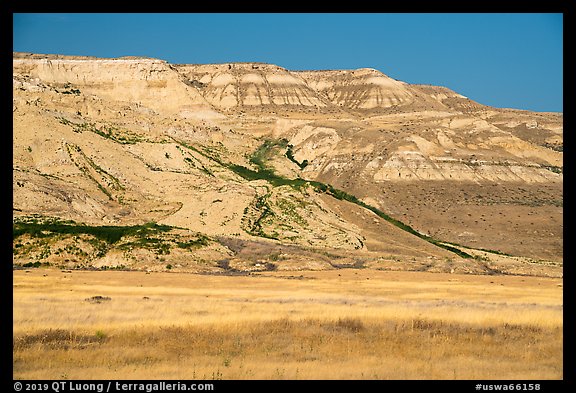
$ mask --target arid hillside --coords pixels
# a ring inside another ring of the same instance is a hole
[[[561,276],[563,256],[563,115],[486,107],[444,87],[407,84],[373,69],[310,71],[291,71],[275,65],[258,63],[205,64],[170,64],[163,60],[140,58],[109,59],[13,53],[13,169],[14,265],[47,264],[68,268],[83,267],[235,273],[263,270],[333,269],[340,267],[368,267],[385,270],[421,270],[470,273],[504,273]]]

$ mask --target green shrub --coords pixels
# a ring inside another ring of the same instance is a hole
[[[34,268],[38,268],[42,266],[42,263],[38,261],[34,262],[29,262],[22,265],[24,267],[28,268],[32,267]]]
[[[299,163],[295,158],[293,154],[293,147],[292,145],[288,145],[287,150],[285,154],[288,159],[293,162],[301,168],[299,169],[303,169],[310,163],[306,159],[301,162],[303,163]]]
[[[164,225],[160,225],[153,222],[141,225],[127,226],[93,226],[53,220],[54,221],[42,222],[33,221],[27,222],[17,222],[13,223],[13,239],[25,234],[40,238],[50,236],[54,234],[87,234],[92,235],[110,244],[116,243],[124,236],[132,235],[140,237],[145,237],[151,234],[169,231],[172,227]]]

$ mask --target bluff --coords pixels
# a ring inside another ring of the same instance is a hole
[[[195,271],[324,268],[344,266],[475,271],[486,271],[484,257],[498,264],[507,253],[509,268],[540,271],[545,261],[562,266],[563,114],[492,108],[473,101],[445,87],[407,84],[373,69],[309,71],[291,71],[275,65],[258,63],[202,64],[170,64],[159,59],[133,58],[109,59],[13,53],[13,208],[16,232],[14,264],[40,261],[67,266],[129,266],[133,268],[164,269],[167,263],[181,269]],[[125,235],[110,243],[93,234],[101,226],[123,228]],[[43,233],[31,231],[51,223]],[[82,233],[70,228],[85,225]]]

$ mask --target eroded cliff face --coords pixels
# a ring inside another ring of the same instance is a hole
[[[438,181],[451,180],[474,181],[517,181],[530,183],[545,182],[562,182],[562,153],[531,143],[493,126],[482,120],[468,119],[457,124],[459,115],[450,116],[453,121],[439,121],[435,118],[423,118],[416,120],[421,124],[427,124],[423,131],[403,132],[404,125],[412,123],[411,114],[396,122],[388,122],[384,125],[381,118],[371,123],[381,123],[383,128],[376,128],[372,125],[354,128],[344,123],[331,127],[325,127],[308,124],[296,126],[284,133],[295,147],[295,157],[300,161],[307,160],[310,164],[304,171],[316,176],[333,172],[333,176],[342,176],[347,172],[362,173],[376,181],[401,182],[417,180]]]
[[[190,65],[172,65],[162,60],[135,58],[107,59],[15,54],[13,62],[13,173],[14,217],[49,216],[94,224],[133,225],[153,221],[217,237],[358,252],[377,258],[393,253],[414,258],[442,258],[455,256],[376,217],[360,219],[361,213],[350,215],[341,201],[317,192],[308,180],[331,184],[411,225],[420,233],[443,235],[441,239],[474,247],[557,261],[562,259],[562,233],[563,133],[562,114],[530,112],[486,107],[444,87],[412,85],[393,79],[376,70],[290,71],[278,66],[258,63]],[[229,259],[231,250],[215,248],[209,254]],[[492,221],[473,219],[489,212]]]
[[[271,109],[276,107],[285,108],[324,108],[331,105],[328,101],[316,93],[297,73],[293,73],[281,67],[267,64],[255,63],[236,63],[232,64],[196,65],[183,65],[177,66],[178,71],[185,75],[189,82],[197,87],[208,101],[216,107],[225,110],[241,109],[245,107],[249,110]]]
[[[410,104],[416,100],[414,94],[406,83],[395,80],[374,69],[364,68],[355,70],[313,71],[297,72],[314,89],[328,98],[334,104],[349,109],[364,109],[387,108]]]

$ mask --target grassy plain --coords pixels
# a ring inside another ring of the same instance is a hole
[[[366,269],[345,269],[325,271],[264,272],[247,276],[231,276],[113,271],[65,271],[49,269],[31,269],[13,272],[13,377],[20,379],[395,379],[561,379],[563,375],[563,346],[562,279],[521,276],[487,276],[418,272],[395,272]]]

